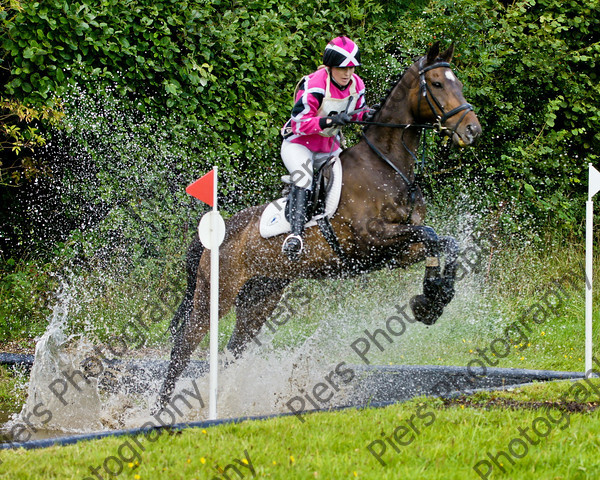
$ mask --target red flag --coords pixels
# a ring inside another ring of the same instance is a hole
[[[191,195],[205,203],[213,207],[214,201],[214,170],[212,170],[206,174],[186,188],[186,193]]]

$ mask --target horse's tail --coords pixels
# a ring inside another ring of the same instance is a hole
[[[172,319],[169,328],[171,335],[175,336],[179,329],[185,325],[189,319],[193,308],[193,300],[197,279],[198,268],[201,256],[205,248],[200,241],[197,233],[188,248],[186,256],[187,287],[182,301]]]

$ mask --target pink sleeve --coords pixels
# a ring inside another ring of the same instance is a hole
[[[297,104],[301,103],[303,109],[298,115],[293,115],[291,123],[294,134],[303,135],[318,133],[322,131],[319,124],[320,117],[316,115],[320,105],[320,101],[311,94],[310,89],[300,93]]]
[[[365,94],[365,86],[363,81],[357,74],[355,76],[357,83],[357,91],[359,95],[359,98],[356,105],[356,110],[366,107]],[[368,111],[364,111],[352,116],[352,120],[362,120]]]

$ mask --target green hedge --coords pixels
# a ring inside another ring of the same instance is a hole
[[[3,19],[7,28],[2,40],[3,64],[11,73],[3,86],[4,94],[27,103],[65,109],[64,129],[48,131],[54,145],[38,153],[54,174],[42,181],[46,194],[61,199],[51,205],[63,218],[59,234],[41,242],[27,234],[34,226],[45,229],[19,204],[35,205],[31,187],[2,194],[19,214],[5,220],[5,237],[43,249],[65,237],[71,229],[81,231],[97,246],[122,235],[113,247],[132,242],[142,256],[159,250],[162,240],[188,232],[201,208],[183,194],[183,187],[216,163],[222,170],[224,206],[229,212],[276,195],[281,172],[278,130],[287,117],[296,80],[319,65],[321,53],[328,39],[343,33],[357,40],[362,48],[364,65],[359,72],[367,83],[369,103],[375,103],[394,77],[436,40],[456,43],[455,69],[465,84],[465,96],[476,108],[485,132],[477,148],[443,157],[437,146],[432,144],[429,170],[422,182],[431,197],[468,192],[482,212],[501,212],[510,232],[526,226],[542,226],[566,232],[577,231],[582,214],[587,161],[595,162],[600,141],[597,107],[600,1],[520,0],[506,8],[494,0],[369,1],[298,0],[293,6],[272,0],[230,1],[103,0],[99,1],[49,0],[23,3],[23,10]],[[461,167],[437,176],[431,174],[457,165]]]

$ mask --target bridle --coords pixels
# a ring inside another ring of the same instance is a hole
[[[473,110],[473,106],[467,102],[445,113],[443,106],[439,101],[427,83],[425,75],[428,71],[438,68],[451,68],[450,63],[441,61],[424,67],[420,66],[418,74],[419,74],[420,89],[417,110],[420,111],[421,101],[424,97],[436,118],[433,123],[417,124],[402,124],[368,121],[353,121],[352,123],[368,126],[371,125],[392,128],[403,128],[401,139],[402,144],[405,149],[418,165],[419,161],[415,153],[409,148],[404,139],[404,135],[409,128],[418,128],[432,130],[444,136],[451,137],[469,112]],[[415,204],[416,193],[418,188],[416,182],[411,180],[382,152],[369,140],[363,128],[362,137],[370,148],[378,157],[392,168],[403,180],[407,184],[411,207],[407,220],[411,217]],[[464,112],[453,128],[450,128],[445,125],[449,119],[460,113]],[[425,151],[423,155],[422,163],[424,168]],[[420,60],[421,66],[425,57]],[[440,114],[438,114],[435,107],[439,110]]]
[[[441,135],[451,137],[469,112],[473,110],[473,106],[467,102],[445,113],[443,106],[439,101],[427,83],[425,75],[428,71],[437,68],[451,68],[450,63],[441,61],[419,69],[420,94],[417,109],[420,110],[421,101],[424,97],[432,111],[436,116],[434,123],[416,124],[404,124],[380,122],[368,121],[353,121],[352,123],[368,126],[371,125],[392,128],[402,128],[402,144],[405,149],[411,156],[416,163],[418,163],[418,159],[415,154],[406,144],[404,140],[404,134],[410,128],[417,128],[434,130]],[[392,168],[405,182],[412,193],[416,188],[415,182],[411,182],[404,173],[379,150],[368,138],[363,128],[362,136],[367,144],[375,154]],[[450,118],[460,113],[464,112],[453,128],[449,128],[445,124]],[[436,106],[440,113],[436,114]],[[425,57],[419,62],[422,63]]]
[[[425,77],[425,73],[436,68],[452,68],[448,62],[438,62],[420,69],[419,71],[420,93],[417,109],[420,111],[421,99],[425,98],[432,112],[436,114],[434,103],[441,113],[436,115],[436,120],[432,128],[436,129],[441,135],[452,136],[465,117],[473,108],[471,104],[465,103],[453,109],[448,112],[444,112],[444,108],[435,96],[428,84]],[[464,112],[452,130],[444,125],[448,119],[463,111]]]
[[[418,159],[405,142],[404,135],[409,128],[417,128],[434,130],[445,136],[452,136],[469,111],[473,110],[472,106],[466,103],[448,112],[444,111],[443,107],[427,84],[425,74],[432,69],[450,67],[449,63],[441,61],[419,69],[420,93],[418,107],[419,111],[421,99],[425,98],[436,118],[433,123],[417,124],[402,124],[368,121],[351,121],[350,123],[368,126],[370,125],[393,128],[402,128],[402,144],[411,157],[418,163]],[[368,146],[377,156],[395,171],[395,172],[407,184],[410,208],[405,223],[409,223],[415,207],[415,202],[418,189],[416,181],[412,181],[382,152],[367,137],[363,128],[362,136]],[[327,217],[322,216],[317,222],[324,236],[333,249],[342,260],[343,264],[348,264],[348,260]],[[464,111],[454,128],[445,127],[446,120]],[[350,114],[355,114],[361,111],[360,110],[352,112],[345,111]],[[441,114],[436,114],[436,105]],[[352,102],[350,98],[346,111]],[[421,66],[425,57],[420,60]]]

